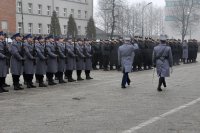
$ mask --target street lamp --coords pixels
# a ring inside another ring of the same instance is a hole
[[[152,2],[149,3],[144,6],[143,5],[142,12],[142,37],[144,40],[144,11],[146,7],[152,4]]]

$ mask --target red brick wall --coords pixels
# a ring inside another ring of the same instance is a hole
[[[1,25],[1,21],[3,20],[7,21],[8,25],[8,32],[12,33],[16,32],[16,0],[0,0],[0,30],[2,30],[1,27],[2,29]]]

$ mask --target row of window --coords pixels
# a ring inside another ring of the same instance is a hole
[[[179,6],[181,5],[183,1],[181,0],[177,0],[173,1],[166,1],[166,7],[170,7]],[[200,4],[200,0],[185,0],[186,5],[188,2],[188,4],[192,2],[192,3],[196,5],[197,3],[199,5]]]
[[[46,27],[42,27],[44,26],[40,23],[37,25],[38,29],[37,27],[37,32],[35,33],[34,34],[50,34],[50,28],[51,28],[50,24],[47,24]],[[24,32],[26,33],[33,34],[33,24],[34,23],[28,23],[28,27],[27,31]],[[22,33],[22,24],[20,21],[18,24],[18,32]],[[67,25],[63,25],[63,34],[67,34]],[[78,31],[78,34],[81,34],[81,26],[79,26],[77,27]],[[86,26],[85,29],[86,31]]]
[[[51,6],[47,6],[46,9],[46,13],[44,13],[43,8],[44,7],[40,4],[36,5],[38,6],[37,14],[40,15],[44,15],[51,16],[52,14],[52,8]],[[60,8],[59,7],[55,7],[55,10],[57,14],[57,16],[64,17],[68,17],[68,10],[67,8],[63,8],[62,11],[62,16],[60,10]],[[84,11],[78,10],[78,13],[77,18],[83,18],[87,19],[88,17],[88,11]],[[28,3],[28,14],[34,14],[33,11],[33,5],[32,3]],[[22,13],[22,4],[23,3],[19,2],[17,4],[17,11],[18,13]],[[70,10],[70,16],[71,14],[74,18],[75,16],[75,10],[73,9]],[[84,12],[84,18],[82,15],[83,13],[81,12]]]

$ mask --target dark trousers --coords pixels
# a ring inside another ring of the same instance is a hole
[[[68,79],[72,79],[73,70],[66,70],[65,75],[66,75]]]
[[[24,74],[24,79],[25,77],[26,82],[32,84],[33,76],[33,74]]]
[[[82,70],[77,70],[77,77],[81,77]]]
[[[14,86],[18,86],[19,84],[20,79],[20,75],[12,75],[13,80],[13,84]]]
[[[53,82],[53,79],[54,73],[51,73],[47,72],[46,75],[49,82]]]
[[[128,73],[129,72],[123,72],[123,76],[121,85],[124,86],[127,84],[125,83],[130,83],[130,79]]]
[[[104,55],[103,58],[103,63],[104,69],[108,69],[109,60],[109,56],[108,55]]]
[[[40,82],[38,83],[43,83],[44,81],[43,82],[44,75],[35,74],[37,75],[35,75],[36,79]]]
[[[5,82],[5,77],[0,77],[0,88],[2,88]]]
[[[166,84],[165,77],[161,77],[159,78],[159,82],[158,86],[159,88],[163,85],[165,88],[166,86]]]
[[[60,82],[61,79],[62,81],[63,79],[63,72],[57,72],[56,75]]]
[[[90,76],[90,70],[85,70],[85,74],[87,78],[88,77]]]

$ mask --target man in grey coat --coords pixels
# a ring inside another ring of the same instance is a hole
[[[8,56],[7,58],[5,51],[6,53],[5,48],[7,47],[5,43],[4,42],[5,36],[4,38],[4,34],[1,30],[0,32],[0,93],[4,92],[8,92],[8,90],[5,90],[3,86],[4,82],[6,78],[8,66],[7,61]]]
[[[40,36],[37,38],[39,42],[36,45],[37,54],[36,61],[37,62],[36,65],[36,71],[35,75],[37,80],[38,78],[39,86],[40,87],[46,87],[48,86],[44,84],[44,80],[43,79],[45,74],[46,76],[47,64],[47,57],[46,44],[42,36]]]
[[[135,54],[134,51],[134,46],[130,44],[131,39],[129,38],[125,38],[125,41],[123,45],[119,47],[118,52],[118,62],[120,66],[121,64],[123,75],[121,86],[124,90],[126,87],[126,82],[129,86],[130,85],[130,81],[131,83],[128,73],[130,73],[132,70],[132,66]]]
[[[11,38],[13,39],[13,43],[11,47],[11,71],[13,80],[14,90],[22,90],[24,89],[20,86],[19,81],[21,75],[23,70],[24,60],[24,50],[23,46],[24,47],[22,43],[22,38],[20,34],[21,33],[17,33]]]
[[[188,45],[186,39],[183,43],[182,47],[183,51],[182,56],[184,65],[186,62],[187,64],[188,54]]]
[[[90,73],[92,69],[92,49],[90,44],[91,42],[87,39],[85,39],[85,43],[84,48],[85,46],[84,50],[85,60],[85,71],[86,79],[89,80],[93,79],[90,75]]]
[[[74,82],[77,81],[72,78],[73,70],[76,70],[76,59],[77,55],[75,53],[75,45],[77,45],[72,43],[72,38],[68,38],[68,41],[66,46],[68,53],[68,59],[67,57],[68,61],[66,65],[66,75],[69,83],[70,82]]]
[[[48,54],[48,58],[47,63],[48,63],[47,67],[47,71],[46,75],[48,79],[48,85],[55,85],[57,84],[53,81],[53,77],[56,72],[57,74],[58,68],[58,56],[56,50],[56,45],[55,43],[52,35],[49,35],[48,38],[49,42],[46,47],[47,47]]]
[[[36,52],[35,45],[33,41],[32,35],[30,34],[29,34],[25,36],[25,39],[28,41],[24,44],[25,46],[25,54],[24,69],[24,74],[27,84],[27,88],[36,88],[36,86],[34,86],[32,81],[33,79],[33,75],[35,74],[36,58]]]
[[[81,76],[82,70],[85,70],[85,60],[84,49],[84,45],[82,39],[78,38],[80,39],[77,39],[78,44],[76,45],[76,49],[77,59],[76,63],[77,77],[77,81],[81,81],[84,80]]]
[[[56,75],[58,78],[60,84],[65,83],[66,83],[63,78],[63,73],[65,72],[66,68],[66,58],[65,51],[66,47],[64,43],[64,38],[61,36],[57,36],[59,37],[56,37],[55,41],[56,41],[58,56],[59,56],[58,59],[59,57],[58,66],[58,73],[57,71]]]
[[[173,65],[173,61],[172,52],[170,47],[166,45],[167,35],[161,35],[160,38],[160,44],[158,46],[154,47],[153,56],[153,62],[154,68],[155,66],[157,70],[157,74],[159,77],[159,81],[157,90],[160,92],[161,90],[162,92],[161,86],[164,85],[162,86],[166,87],[166,84],[165,77],[169,77],[170,75],[170,67],[174,66]]]

